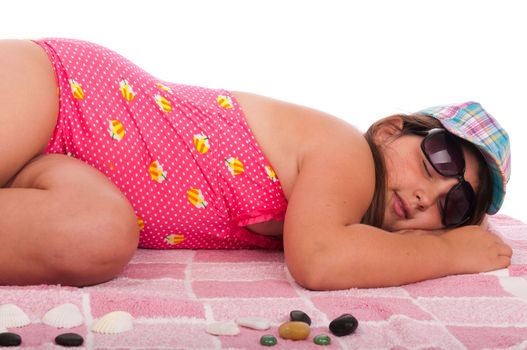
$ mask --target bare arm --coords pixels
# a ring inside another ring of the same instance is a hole
[[[370,203],[373,192],[373,166],[368,147],[360,137],[354,138],[354,132],[332,129],[332,135],[319,142],[313,142],[318,147],[307,150],[302,160],[299,175],[291,196],[286,216],[284,235],[284,246],[287,265],[294,278],[302,285],[308,288],[322,290],[361,287],[376,287],[393,286],[455,274],[486,271],[504,267],[510,264],[511,249],[501,239],[479,226],[469,226],[449,231],[439,235],[405,235],[397,234],[358,223]],[[317,132],[323,139],[325,130],[322,125]],[[347,140],[345,149],[338,140]]]
[[[469,226],[453,230],[441,235],[397,235],[368,225],[355,224],[349,226],[328,228],[327,238],[325,243],[318,242],[320,247],[310,247],[312,254],[306,254],[305,258],[296,256],[291,268],[293,275],[298,274],[299,283],[304,284],[307,288],[324,290],[331,289],[342,289],[356,287],[376,287],[395,286],[454,274],[482,272],[505,267],[510,264],[511,249],[500,238],[483,230],[477,226]],[[304,271],[305,266],[311,267]],[[299,263],[299,269],[295,264]]]

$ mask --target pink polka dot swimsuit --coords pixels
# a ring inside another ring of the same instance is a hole
[[[279,181],[248,126],[237,102],[228,91],[209,89],[166,82],[157,79],[115,52],[95,44],[75,40],[45,39],[34,41],[45,49],[56,73],[60,105],[60,110],[55,131],[44,153],[62,153],[79,159],[98,169],[117,185],[131,203],[136,213],[140,230],[140,247],[164,249],[173,248],[199,248],[222,249],[259,248],[275,249],[282,248],[281,239],[256,234],[244,229],[245,225],[272,220],[283,220],[287,204]]]

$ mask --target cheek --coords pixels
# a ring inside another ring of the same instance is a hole
[[[416,168],[415,165],[410,162],[404,160],[398,161],[400,162],[390,164],[390,166],[386,166],[386,173],[387,189],[405,189],[410,190],[414,188],[417,183],[422,180],[418,177],[419,175],[419,169]]]
[[[442,229],[443,227],[440,215],[438,211],[433,208],[432,208],[419,214],[423,214],[416,218],[417,224],[423,229],[429,230],[433,230]]]

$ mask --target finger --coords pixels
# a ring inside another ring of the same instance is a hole
[[[505,244],[504,244],[499,248],[501,248],[499,251],[499,255],[503,256],[512,257],[513,251],[511,247]]]
[[[504,268],[510,266],[511,262],[511,258],[508,256],[498,256],[498,263],[501,268]]]

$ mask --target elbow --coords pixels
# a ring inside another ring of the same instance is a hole
[[[295,255],[296,259],[290,259],[286,256],[287,269],[297,284],[306,289],[316,291],[323,291],[340,290],[356,288],[367,288],[378,287],[382,284],[375,278],[375,274],[360,260],[351,258],[347,260],[347,264],[335,259],[333,254],[328,255],[326,251],[320,251],[315,254],[300,257]]]
[[[302,287],[311,290],[321,290],[321,279],[316,267],[317,266],[316,259],[312,256],[307,257],[303,255],[291,254],[287,254],[288,252],[286,249],[286,263],[287,269],[290,274],[296,283]]]
[[[318,259],[312,257],[308,262],[299,262],[293,263],[287,262],[288,269],[291,275],[297,284],[306,289],[314,291],[323,291],[338,290],[363,287],[360,281],[353,277],[354,274],[343,276],[340,275],[339,271],[328,266],[328,261],[319,257]]]
[[[360,280],[349,275],[344,276],[340,276],[330,273],[322,271],[318,272],[312,271],[305,274],[296,275],[291,273],[297,284],[306,289],[314,291],[326,291],[341,290],[357,288],[367,288],[378,287],[376,284],[367,282],[369,281]]]
[[[312,271],[295,271],[293,272],[290,268],[290,273],[297,284],[306,289],[316,291],[321,291],[326,290],[320,277],[320,276]]]

